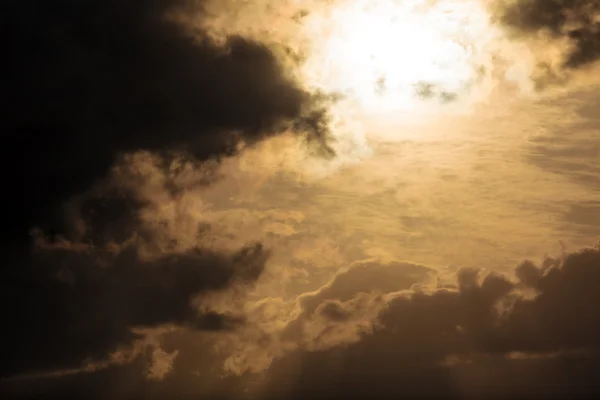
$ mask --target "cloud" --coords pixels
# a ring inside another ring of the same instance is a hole
[[[380,264],[376,262],[368,262],[366,263],[355,263],[346,270],[341,271],[328,283],[315,292],[302,295],[299,300],[305,310],[312,312],[324,301],[332,300],[345,301],[350,300],[359,293],[389,293],[401,290],[410,289],[413,284],[424,281],[433,270],[424,266],[415,264],[394,262],[386,264]]]
[[[538,51],[538,85],[545,85],[562,82],[569,77],[569,73],[589,67],[600,58],[600,7],[595,0],[560,0],[556,1],[534,0],[517,0],[513,1],[499,0],[494,3],[499,22],[515,36],[526,39],[540,39]]]
[[[8,111],[8,149],[24,152],[22,180],[26,186],[24,203],[10,207],[17,224],[5,223],[2,230],[11,238],[1,243],[6,267],[2,272],[3,310],[6,316],[4,336],[12,344],[1,351],[6,362],[0,370],[2,378],[48,378],[90,373],[146,359],[148,379],[162,378],[170,372],[173,359],[161,353],[160,338],[165,327],[219,334],[244,326],[245,316],[211,309],[207,302],[219,292],[244,290],[260,277],[270,253],[264,246],[239,235],[203,204],[201,190],[218,180],[232,160],[221,169],[222,157],[236,154],[241,143],[251,144],[282,132],[285,127],[318,122],[314,115],[304,114],[311,107],[312,97],[297,86],[266,46],[237,36],[216,44],[201,34],[188,38],[186,29],[164,18],[173,7],[183,6],[184,2],[159,0],[127,3],[109,1],[78,5],[63,1],[55,9],[36,3],[27,11],[18,3],[10,5],[16,19],[6,26],[25,36],[15,43],[9,94],[17,99]],[[35,224],[42,228],[34,230],[34,243],[12,237]],[[27,17],[35,29],[30,31],[20,22]],[[5,166],[3,173],[22,168]],[[149,334],[160,337],[148,343]]]
[[[204,24],[204,1],[164,0],[87,2],[82,4],[61,0],[51,7],[36,0],[23,7],[22,2],[9,2],[5,37],[19,38],[5,47],[9,61],[0,67],[11,80],[2,84],[9,101],[6,106],[3,177],[26,186],[26,196],[6,195],[5,217],[0,282],[3,342],[0,375],[37,392],[80,391],[104,398],[137,397],[207,396],[240,398],[260,386],[263,397],[312,397],[335,392],[348,398],[383,392],[395,398],[413,393],[463,395],[484,392],[510,394],[510,386],[534,391],[534,382],[555,381],[563,389],[587,380],[571,368],[597,361],[599,316],[593,305],[597,300],[599,249],[588,249],[540,264],[522,262],[510,276],[477,269],[461,269],[449,284],[433,268],[406,262],[350,262],[369,252],[393,260],[399,256],[436,262],[479,264],[492,269],[519,252],[511,248],[493,253],[487,239],[493,230],[527,237],[533,230],[500,217],[520,211],[513,206],[500,216],[497,197],[486,192],[469,214],[485,216],[481,225],[469,216],[464,229],[453,229],[452,203],[464,205],[454,186],[438,185],[472,172],[446,163],[447,151],[421,152],[419,139],[413,140],[417,163],[403,150],[404,169],[381,158],[360,167],[370,179],[365,186],[351,169],[342,171],[344,178],[306,182],[286,173],[307,160],[299,134],[329,150],[322,134],[332,118],[328,95],[306,93],[278,57],[280,49],[256,36],[238,36],[280,13],[284,19],[292,10],[268,10],[274,2],[250,2],[259,20],[249,14],[228,32],[196,31],[179,14],[215,29],[236,14]],[[596,58],[579,37],[554,29],[549,21],[522,23],[508,11],[515,6],[522,17],[530,11],[514,4],[503,8],[501,23],[523,41],[529,31],[551,39],[547,48],[559,51],[539,58],[564,75],[586,69]],[[393,196],[406,200],[400,204],[382,191],[379,172],[437,186],[429,193],[429,187],[391,184]],[[538,184],[533,207],[537,216],[550,197]],[[26,246],[12,238],[33,225],[40,226]],[[448,218],[438,218],[417,207],[437,207],[441,197]],[[420,95],[444,99],[449,93],[424,85]],[[439,180],[423,179],[423,170],[452,172]],[[457,246],[446,252],[443,231],[448,230]],[[33,390],[25,386],[47,379],[53,382]],[[476,183],[489,187],[489,177],[477,174]],[[479,148],[465,146],[467,152],[486,153]],[[11,154],[24,154],[20,161],[12,162]],[[571,7],[582,15],[582,1]],[[427,239],[427,252],[418,246]]]
[[[472,269],[463,269],[458,273],[456,285],[427,290],[405,291],[387,296],[387,305],[369,316],[377,323],[372,330],[363,332],[360,339],[350,343],[339,340],[340,345],[317,349],[299,349],[274,362],[268,372],[265,386],[270,394],[300,398],[336,392],[346,398],[361,398],[369,393],[378,398],[392,398],[399,393],[450,398],[474,398],[512,394],[530,398],[542,395],[562,397],[570,391],[579,395],[586,390],[594,390],[594,375],[583,372],[598,358],[600,347],[598,332],[600,328],[600,314],[595,306],[600,282],[600,249],[585,249],[568,255],[562,260],[549,260],[540,267],[526,261],[516,268],[516,279]],[[342,327],[353,313],[339,301],[326,300],[318,306],[321,318],[327,318],[332,326]],[[365,297],[363,293],[353,299],[358,303]],[[569,370],[579,362],[577,370]]]
[[[600,316],[595,307],[600,281],[600,248],[590,248],[566,255],[561,259],[548,259],[539,266],[527,260],[515,267],[514,275],[502,275],[472,268],[459,270],[454,284],[414,285],[431,275],[430,268],[399,264],[356,264],[314,293],[303,296],[293,305],[281,299],[263,299],[258,303],[250,302],[245,310],[246,324],[226,334],[200,337],[174,331],[168,345],[155,355],[178,355],[155,368],[161,371],[173,368],[168,380],[157,394],[193,392],[239,399],[242,391],[261,398],[318,396],[333,392],[352,398],[360,398],[368,393],[379,398],[392,398],[400,393],[461,398],[515,394],[528,398],[544,395],[559,396],[593,389],[593,376],[583,372],[598,359]],[[236,375],[218,378],[214,368],[223,368],[222,361]],[[203,380],[188,372],[202,367]],[[366,277],[371,278],[361,287],[360,282]],[[216,352],[210,349],[220,342]]]
[[[597,60],[600,56],[600,23],[599,18],[600,6],[595,0],[567,0],[551,1],[535,0],[533,1],[516,1],[508,2],[502,14],[501,19],[506,25],[525,34],[544,31],[556,39],[568,38],[571,45],[564,57],[564,68],[577,68]]]
[[[225,360],[224,365],[226,372],[240,375],[249,372],[261,372],[267,370],[274,361],[294,351],[316,351],[357,342],[366,335],[373,332],[378,323],[378,316],[387,305],[386,294],[401,290],[408,290],[415,284],[428,278],[432,270],[426,267],[408,263],[396,263],[382,264],[370,263],[356,263],[336,274],[331,280],[316,291],[302,294],[294,300],[286,300],[279,298],[268,298],[255,302],[248,300],[245,304],[243,313],[246,317],[247,323],[242,327],[229,335],[216,338]]]
[[[476,269],[463,269],[458,272],[456,286],[400,293],[389,298],[389,304],[379,317],[384,330],[394,331],[394,337],[397,342],[393,349],[399,353],[408,352],[422,359],[427,355],[438,358],[459,354],[508,354],[512,352],[524,352],[535,353],[560,351],[574,351],[584,348],[592,352],[600,349],[597,332],[600,327],[600,314],[591,305],[597,301],[598,294],[596,288],[600,281],[600,249],[585,249],[579,252],[570,254],[563,260],[548,260],[539,267],[530,262],[524,262],[515,269],[516,281],[495,273],[485,273]]]
[[[159,380],[164,379],[165,376],[173,370],[172,366],[174,359],[178,356],[178,351],[174,351],[174,352],[170,354],[161,349],[155,349],[152,354],[152,363],[148,371],[148,375],[150,379],[155,380]]]
[[[19,209],[31,224],[38,223],[48,210],[71,195],[86,190],[90,184],[104,175],[118,154],[141,150],[150,150],[167,154],[171,151],[182,151],[199,160],[218,158],[236,153],[242,143],[250,145],[270,136],[277,135],[304,118],[323,128],[324,124],[314,122],[321,114],[315,113],[311,94],[299,87],[271,50],[261,43],[235,35],[228,36],[223,43],[213,42],[204,31],[192,33],[168,15],[183,10],[202,20],[202,2],[195,4],[184,0],[92,1],[81,3],[63,0],[50,5],[36,0],[26,5],[17,1],[9,1],[3,14],[3,37],[9,41],[3,45],[7,62],[2,64],[2,75],[12,77],[2,83],[2,90],[8,100],[3,109],[3,177],[12,182],[26,182],[27,196]],[[22,154],[16,164],[8,160],[10,153]],[[15,227],[5,226],[6,233]]]
[[[263,271],[268,252],[258,244],[244,248],[230,254],[195,248],[183,253],[164,254],[151,260],[142,258],[135,243],[125,244],[119,248],[90,247],[86,249],[49,244],[44,238],[39,238],[37,248],[27,261],[2,281],[3,312],[4,322],[3,334],[10,346],[3,346],[3,359],[13,361],[4,363],[1,373],[4,377],[23,372],[77,367],[89,361],[101,361],[145,336],[139,329],[152,329],[166,326],[183,327],[194,330],[219,331],[233,329],[244,321],[238,316],[221,314],[195,305],[192,301],[197,296],[253,283]]]
[[[328,351],[341,346],[376,347],[379,354],[386,347],[387,356],[408,367],[408,363],[416,363],[425,367],[436,367],[453,358],[468,359],[473,356],[510,357],[515,354],[530,354],[537,359],[546,354],[595,354],[600,348],[595,330],[600,329],[600,314],[588,304],[594,304],[597,296],[595,288],[600,281],[600,249],[585,249],[559,260],[549,259],[540,267],[527,260],[515,269],[515,278],[472,268],[462,269],[456,274],[456,284],[414,285],[427,279],[430,269],[416,265],[391,264],[387,265],[368,264],[355,266],[340,274],[318,291],[300,296],[294,311],[284,304],[275,305],[276,300],[265,300],[259,311],[264,312],[266,304],[272,303],[283,329],[265,332],[263,354],[273,354],[271,362],[264,364],[253,364],[253,355],[261,350],[254,340],[246,341],[244,329],[237,331],[237,345],[229,348],[237,361],[234,372],[267,368],[278,359],[306,352]],[[249,318],[251,329],[260,329],[260,319],[255,315]],[[248,367],[242,367],[244,359]]]

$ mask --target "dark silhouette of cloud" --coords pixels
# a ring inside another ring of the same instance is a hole
[[[66,242],[54,245],[39,238],[37,248],[12,276],[5,276],[1,284],[4,341],[11,344],[2,348],[2,376],[6,377],[20,373],[81,367],[87,361],[105,360],[110,353],[131,345],[134,340],[141,338],[132,328],[155,328],[167,325],[173,325],[195,330],[220,331],[232,329],[244,320],[238,316],[221,314],[192,305],[195,296],[225,289],[237,284],[246,285],[255,281],[263,271],[268,252],[258,244],[244,248],[233,254],[225,254],[196,248],[182,254],[168,254],[148,260],[141,256],[135,245],[126,245],[118,249],[108,249],[73,245]]]
[[[600,248],[583,250],[566,256],[564,260],[547,260],[541,267],[527,261],[516,267],[514,279],[473,269],[463,269],[457,275],[457,285],[429,290],[406,292],[391,297],[372,334],[364,334],[360,341],[317,351],[298,350],[275,362],[270,369],[265,387],[269,388],[266,398],[323,398],[334,393],[343,398],[396,398],[401,395],[422,398],[502,398],[508,396],[519,398],[558,398],[587,396],[600,390],[596,383],[599,375],[594,366],[600,353],[600,313],[596,307],[600,282]],[[320,317],[341,325],[351,317],[347,307],[340,307],[341,301],[324,300]]]
[[[13,211],[33,225],[53,206],[89,187],[90,183],[103,176],[119,153],[145,149],[159,152],[184,151],[196,159],[218,158],[236,153],[240,141],[250,144],[281,131],[282,126],[304,118],[308,112],[316,128],[311,134],[319,136],[327,126],[314,120],[326,116],[312,111],[312,98],[289,77],[270,50],[262,44],[240,37],[229,37],[224,45],[215,43],[203,32],[190,33],[189,29],[168,18],[170,12],[187,6],[201,18],[202,3],[184,0],[88,1],[59,0],[52,2],[37,0],[26,2],[10,0],[2,4],[2,35],[3,61],[1,66],[3,102],[2,178],[6,183],[26,188],[26,195],[14,204]],[[6,222],[3,231],[10,232],[18,227]]]
[[[461,269],[457,275],[457,284],[453,287],[444,287],[431,290],[419,289],[390,297],[387,307],[379,317],[388,335],[393,330],[394,351],[410,354],[422,359],[428,354],[440,361],[445,357],[460,354],[507,354],[511,352],[538,353],[560,351],[571,352],[584,349],[594,352],[600,350],[600,312],[594,307],[600,295],[597,290],[600,284],[600,248],[586,249],[566,256],[564,260],[548,260],[540,268],[527,260],[515,269],[516,281],[495,273],[484,273],[476,269]],[[376,334],[368,341],[379,340]]]
[[[341,335],[329,336],[330,344],[322,348],[299,347],[278,359],[260,377],[252,374],[224,377],[213,372],[221,357],[210,351],[212,341],[204,341],[202,346],[187,333],[175,334],[170,340],[169,351],[179,350],[181,355],[173,363],[174,372],[163,382],[150,384],[137,381],[135,392],[153,399],[168,395],[186,398],[194,393],[222,398],[242,398],[251,393],[254,398],[324,398],[334,395],[346,398],[396,398],[400,395],[462,399],[515,397],[520,398],[579,398],[598,392],[596,366],[600,347],[600,313],[596,307],[600,282],[600,248],[591,248],[567,255],[562,259],[548,259],[539,266],[527,260],[516,267],[513,278],[476,269],[462,269],[457,274],[455,284],[428,288],[414,285],[415,272],[423,278],[429,269],[416,266],[398,282],[398,291],[393,291],[390,284],[390,267],[373,265],[374,275],[389,278],[379,283],[365,282],[365,291],[351,284],[345,292],[334,281],[322,289],[322,300],[311,313],[340,329],[361,318],[376,318],[372,330],[363,332],[358,341],[331,343]],[[385,299],[387,304],[376,314],[363,313],[358,306],[379,304],[365,301],[369,296]],[[356,283],[369,266],[361,266],[338,275],[339,282],[352,280]],[[107,372],[99,371],[80,379],[91,384],[101,376],[106,377]],[[113,368],[115,382],[123,379],[124,370],[135,366]],[[202,367],[203,380],[189,371]],[[114,398],[125,398],[127,393],[113,393]],[[76,385],[60,389],[73,391]],[[306,309],[303,318],[309,318]]]

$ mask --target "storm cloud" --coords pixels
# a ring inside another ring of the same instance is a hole
[[[266,353],[270,346],[293,340],[298,346],[285,348],[262,374],[214,375],[214,365],[224,361],[222,356],[212,350],[213,340],[186,333],[175,333],[162,344],[171,352],[180,351],[173,363],[173,370],[159,386],[131,378],[141,367],[135,363],[110,370],[86,375],[58,386],[55,393],[77,393],[77,387],[95,387],[102,380],[137,382],[135,388],[109,393],[116,398],[123,398],[132,392],[152,399],[168,395],[189,396],[193,393],[232,399],[251,395],[257,398],[324,398],[333,394],[345,398],[397,398],[400,394],[426,398],[500,398],[511,395],[521,398],[579,398],[594,389],[598,375],[592,367],[598,361],[600,316],[596,307],[600,277],[600,249],[586,248],[557,259],[547,259],[540,265],[524,260],[509,276],[472,268],[461,269],[454,278],[445,283],[415,285],[431,273],[428,268],[416,266],[403,269],[401,264],[378,265],[357,264],[299,303],[303,311],[288,324],[288,329],[280,340],[262,338],[253,344]],[[357,282],[344,291],[336,282]],[[365,275],[372,279],[361,288],[358,283]],[[34,393],[34,388],[24,390],[22,386],[17,393]],[[201,379],[189,370],[203,371]]]
[[[104,175],[118,154],[139,150],[150,150],[164,153],[183,152],[198,160],[203,160],[235,154],[241,143],[250,144],[280,132],[293,121],[300,122],[307,111],[312,124],[324,128],[323,124],[314,121],[320,114],[311,111],[311,95],[298,86],[283,69],[272,52],[262,44],[239,36],[228,37],[224,43],[216,43],[204,32],[193,32],[170,17],[171,13],[185,11],[201,20],[203,2],[189,2],[184,0],[100,1],[79,2],[70,0],[21,2],[11,0],[2,5],[2,34],[4,60],[2,64],[3,119],[2,178],[9,183],[26,187],[28,196],[13,207],[32,224],[38,223],[50,207],[88,188],[90,184]],[[10,160],[11,154],[19,154],[19,160]],[[4,225],[7,232],[16,227]]]
[[[600,391],[597,367],[600,348],[600,246],[512,265],[543,246],[531,244],[542,236],[553,241],[555,214],[569,208],[587,236],[596,234],[593,201],[583,202],[573,187],[525,168],[509,134],[520,113],[500,114],[461,136],[442,125],[440,135],[393,131],[389,143],[375,143],[373,157],[304,179],[281,167],[289,137],[310,142],[329,156],[330,105],[337,95],[307,92],[281,59],[273,43],[295,30],[264,42],[249,32],[281,13],[272,0],[246,6],[261,12],[238,16],[244,2],[191,0],[9,1],[2,5],[3,77],[0,88],[4,96],[1,176],[5,185],[0,260],[1,361],[0,392],[10,398],[86,397],[95,399],[168,398],[276,399],[442,397],[446,398],[573,397]],[[496,21],[516,42],[542,38],[559,53],[557,64],[539,58],[540,83],[585,70],[600,58],[597,1],[494,1]],[[414,87],[417,97],[449,104],[460,96],[425,80]],[[193,24],[217,9],[229,12],[222,20]],[[536,113],[524,130],[539,129],[536,116],[547,124],[560,124]],[[484,142],[494,130],[502,130],[501,141]],[[218,30],[237,17],[242,27]],[[539,152],[544,161],[559,153]],[[480,68],[476,81],[492,70]],[[537,224],[520,223],[523,215]],[[502,269],[507,259],[515,269]]]
[[[63,242],[51,243],[39,237],[37,247],[27,261],[2,281],[2,301],[5,326],[2,336],[12,345],[2,347],[3,360],[12,360],[2,365],[2,376],[6,377],[26,372],[48,371],[80,367],[94,361],[104,361],[111,354],[132,346],[135,340],[144,338],[134,330],[158,328],[168,325],[196,330],[216,331],[232,329],[243,321],[239,316],[225,315],[193,305],[192,301],[196,296],[254,282],[262,273],[268,252],[259,245],[250,246],[232,254],[224,254],[202,249],[194,249],[182,254],[168,254],[150,261],[141,257],[133,243],[119,248],[100,248]]]

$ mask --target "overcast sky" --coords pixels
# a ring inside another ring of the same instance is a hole
[[[183,399],[376,398],[578,398],[600,393],[600,240],[600,98],[597,63],[600,58],[600,2],[593,0],[450,0],[446,1],[326,0],[86,0],[6,0],[2,5],[2,180],[6,186],[2,229],[0,391],[10,398]]]

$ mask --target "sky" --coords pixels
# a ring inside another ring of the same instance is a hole
[[[592,0],[60,0],[6,1],[2,4],[2,115],[1,178],[5,185],[0,280],[3,345],[0,350],[0,392],[2,398],[183,399],[430,398],[580,398],[599,393],[600,313],[600,124],[599,118],[600,2]]]

